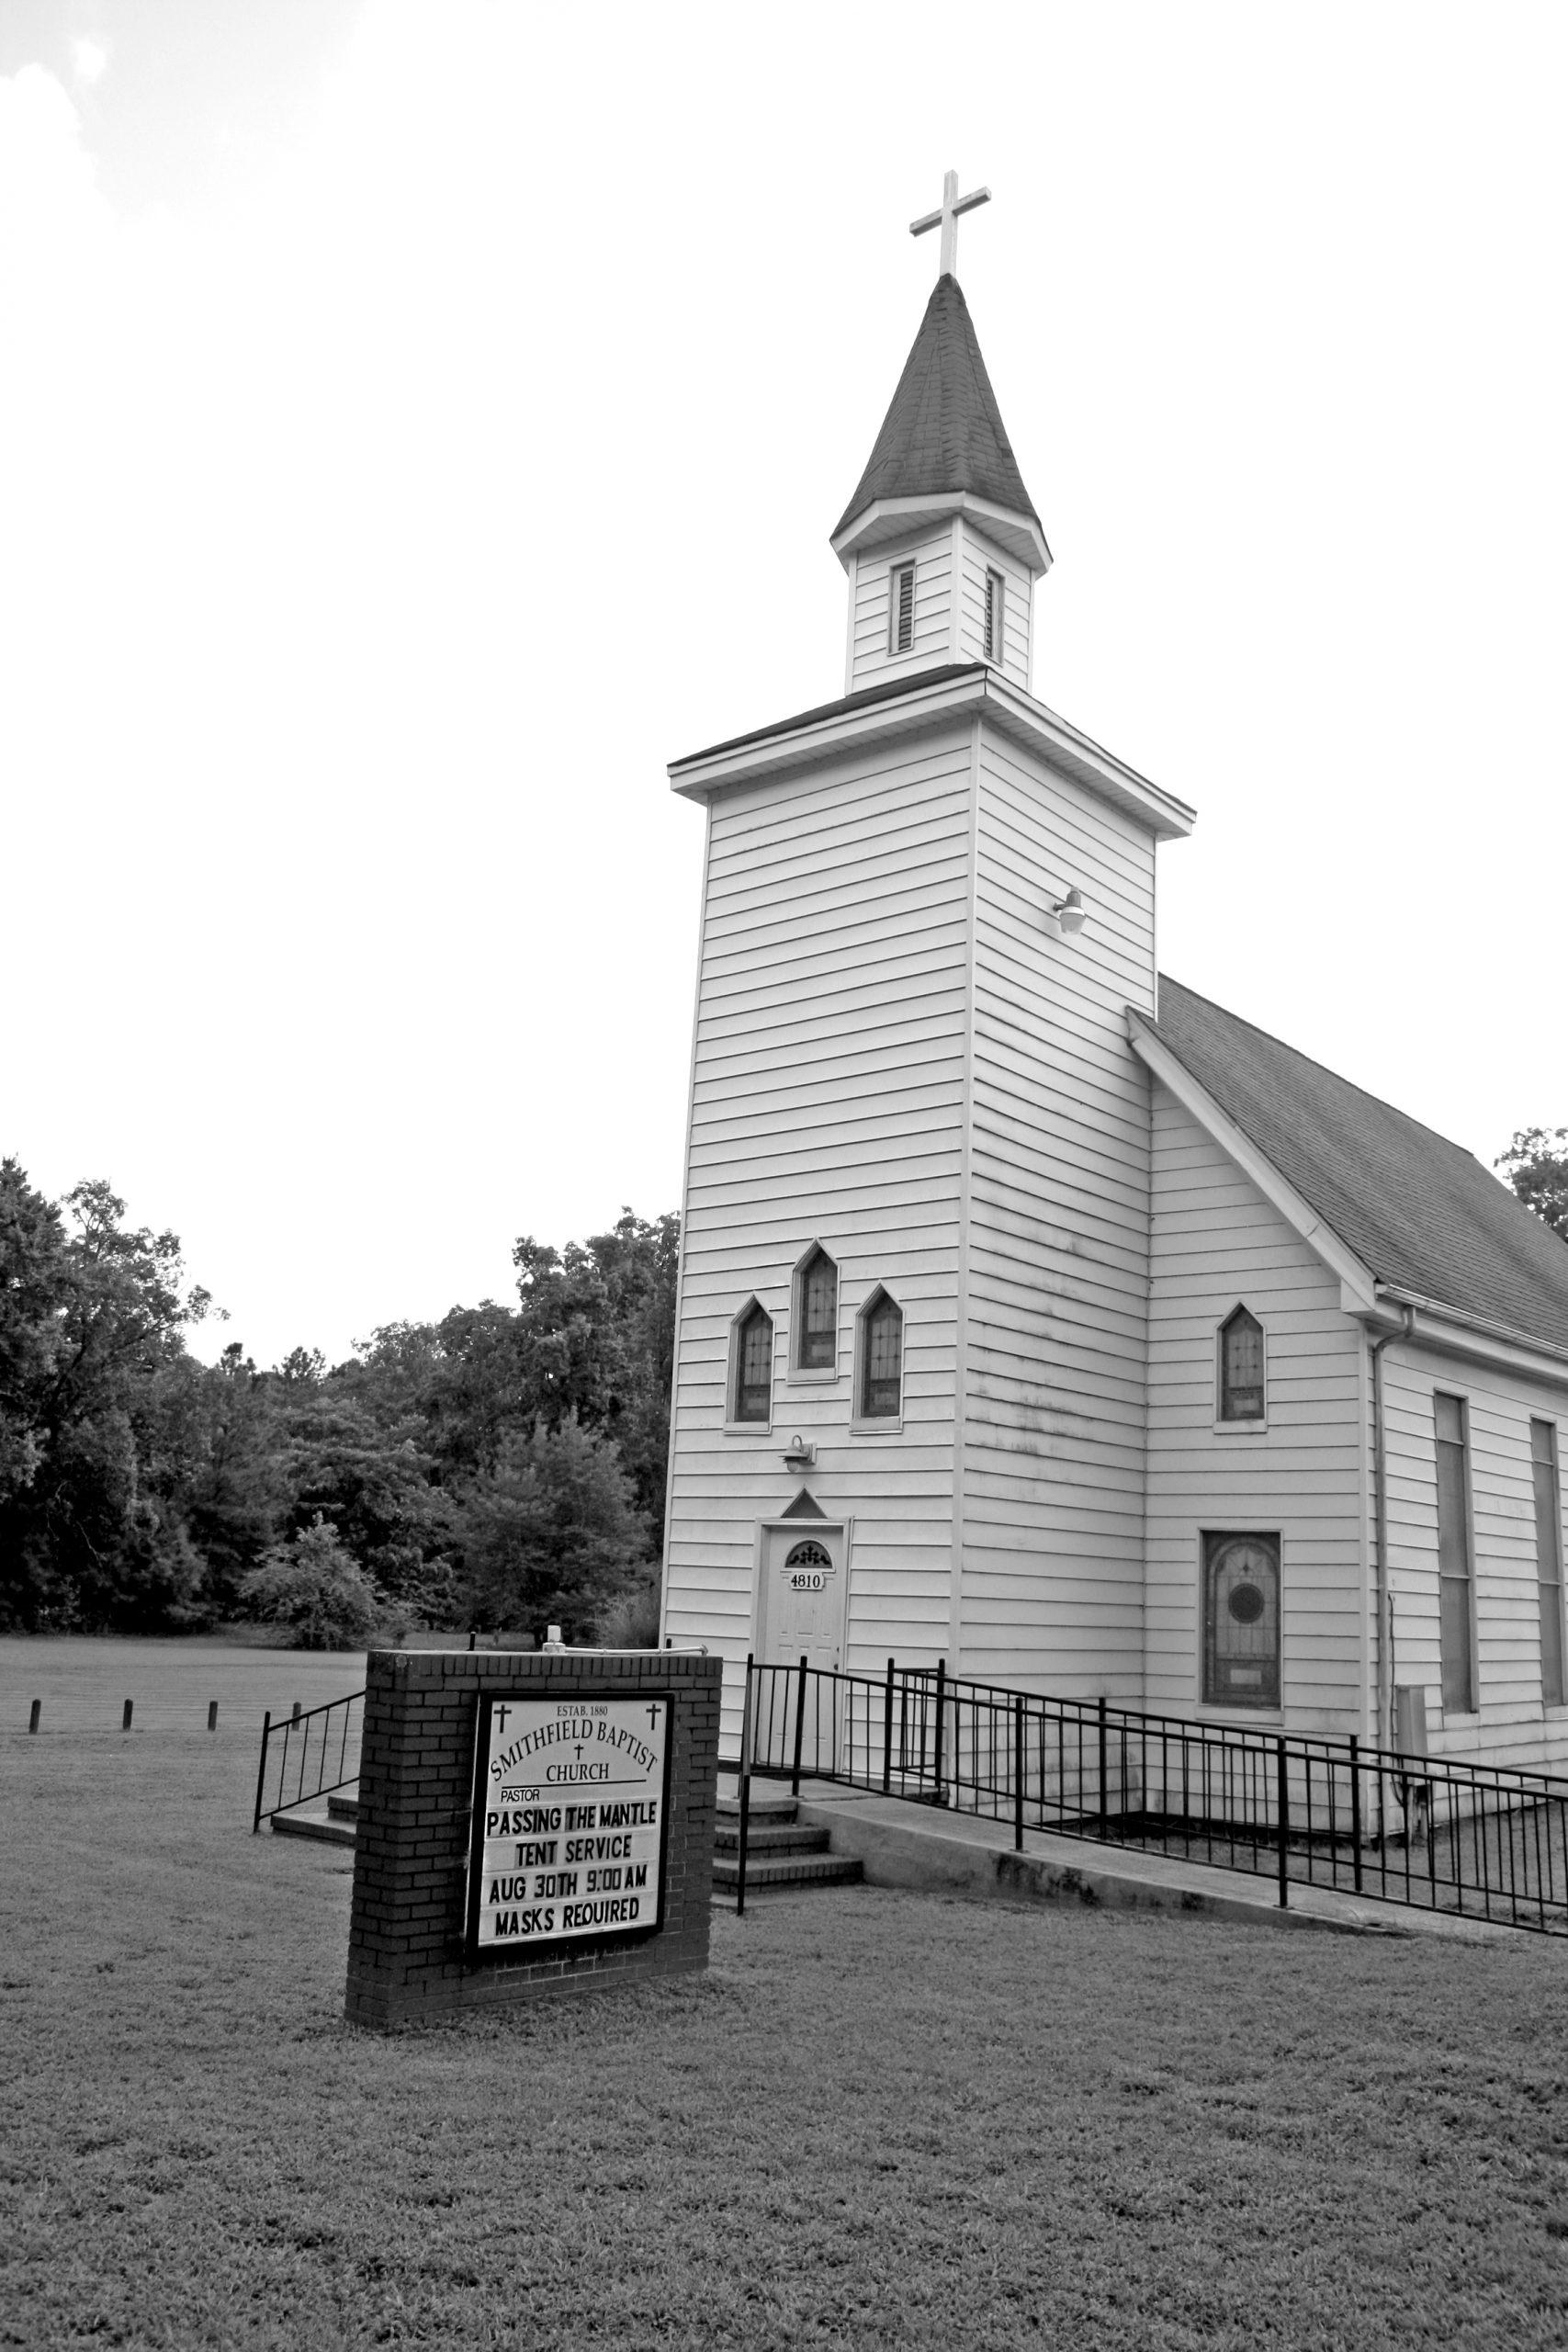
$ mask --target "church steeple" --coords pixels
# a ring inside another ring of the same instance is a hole
[[[866,467],[830,542],[850,575],[851,619],[846,692],[892,670],[916,670],[950,662],[985,660],[1029,687],[1032,586],[1053,560],[1036,512],[1022,481],[957,277],[947,268],[938,279]],[[955,215],[985,197],[956,199],[957,175],[950,174],[942,211],[912,225],[916,232],[942,223],[945,260]]]

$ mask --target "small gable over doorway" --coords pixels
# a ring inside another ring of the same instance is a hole
[[[807,1488],[803,1488],[782,1511],[781,1518],[788,1520],[808,1519],[822,1520],[827,1516]]]

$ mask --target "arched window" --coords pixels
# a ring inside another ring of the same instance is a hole
[[[819,1246],[806,1257],[795,1274],[794,1305],[795,1370],[836,1372],[838,1362],[838,1271],[834,1262]]]
[[[769,1423],[771,1418],[773,1340],[773,1323],[761,1306],[754,1301],[739,1319],[735,1331],[731,1419],[738,1423]]]
[[[1219,1338],[1220,1358],[1220,1420],[1226,1422],[1261,1421],[1265,1417],[1265,1353],[1263,1327],[1244,1306],[1238,1306],[1221,1328]]]
[[[1280,1537],[1272,1533],[1205,1534],[1205,1628],[1203,1698],[1209,1703],[1273,1707],[1280,1705]]]
[[[860,1419],[899,1419],[901,1412],[902,1342],[903,1313],[885,1290],[877,1290],[860,1317],[860,1359],[857,1404]]]

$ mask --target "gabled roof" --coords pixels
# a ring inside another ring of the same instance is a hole
[[[873,502],[964,492],[1040,524],[1011,449],[963,294],[955,277],[950,274],[939,277],[863,477],[833,536],[835,540]]]
[[[1239,1018],[1162,975],[1157,1023],[1134,1015],[1138,1028],[1151,1030],[1245,1135],[1382,1284],[1560,1349],[1568,1350],[1568,1248],[1471,1153]]]

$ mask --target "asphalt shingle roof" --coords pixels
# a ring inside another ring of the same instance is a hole
[[[1039,523],[1009,441],[962,290],[953,275],[939,277],[864,472],[833,537],[875,500],[966,492]]]
[[[1162,975],[1155,1033],[1253,1143],[1383,1283],[1568,1350],[1568,1248],[1471,1153],[1255,1027]]]

